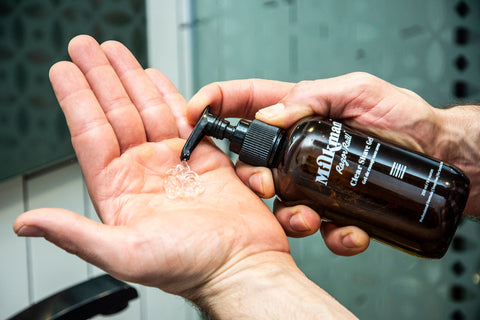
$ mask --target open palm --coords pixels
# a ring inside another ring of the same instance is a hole
[[[198,288],[240,261],[261,252],[288,253],[288,243],[282,228],[262,201],[236,177],[234,168],[228,157],[211,144],[205,142],[199,145],[189,164],[198,174],[205,191],[196,198],[169,199],[164,190],[164,178],[167,171],[179,163],[180,151],[191,129],[185,118],[186,102],[164,75],[154,70],[144,71],[127,48],[116,42],[106,42],[100,46],[90,37],[80,36],[70,41],[69,52],[73,62],[61,62],[52,67],[50,77],[57,97],[68,122],[73,144],[93,203],[103,223],[98,223],[69,211],[60,209],[36,209],[21,215],[13,225],[18,234],[26,236],[41,236],[122,279],[158,287],[170,292],[185,295],[193,288]]]

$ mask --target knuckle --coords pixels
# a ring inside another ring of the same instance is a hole
[[[315,81],[309,80],[303,80],[299,82],[293,87],[292,92],[303,91],[311,87],[315,84]]]
[[[375,76],[369,73],[365,72],[355,72],[348,75],[350,76],[350,77],[359,87],[364,88],[369,88],[378,85],[381,80]]]

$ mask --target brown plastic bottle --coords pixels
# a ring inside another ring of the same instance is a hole
[[[181,158],[186,160],[203,135],[210,135],[220,139],[226,138],[231,141],[230,150],[239,154],[239,159],[247,163],[272,168],[276,193],[287,205],[304,204],[319,212],[323,218],[339,226],[354,225],[363,229],[374,239],[411,254],[427,258],[441,258],[446,252],[458,225],[469,194],[469,179],[457,168],[424,155],[409,151],[346,126],[339,122],[313,117],[303,119],[287,131],[269,125],[257,120],[251,121],[241,120],[236,127],[208,112],[208,106],[185,146]]]

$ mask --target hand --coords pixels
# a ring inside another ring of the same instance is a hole
[[[163,187],[165,173],[179,162],[180,152],[192,128],[186,121],[186,102],[167,78],[156,70],[143,70],[129,51],[119,43],[110,41],[100,45],[89,36],[80,36],[70,41],[69,52],[73,62],[61,62],[51,67],[50,76],[53,87],[67,120],[73,143],[92,201],[103,223],[97,223],[70,211],[59,209],[36,209],[23,214],[14,222],[14,230],[20,236],[42,236],[60,247],[101,268],[119,279],[157,287],[165,291],[187,297],[217,319],[260,318],[311,318],[320,316],[324,319],[351,319],[356,318],[334,299],[308,279],[298,268],[289,253],[288,241],[283,230],[264,203],[237,176],[229,158],[211,143],[201,142],[189,162],[190,167],[199,174],[206,191],[192,199],[168,199]]]
[[[70,41],[69,52],[73,62],[60,62],[52,67],[50,77],[56,95],[67,120],[75,150],[93,203],[103,223],[98,223],[69,211],[60,209],[37,209],[23,214],[15,221],[14,230],[20,236],[42,236],[62,248],[103,269],[118,278],[160,288],[193,299],[199,295],[206,295],[207,287],[217,282],[220,274],[223,278],[248,264],[256,265],[258,261],[271,256],[291,267],[294,263],[289,254],[288,242],[282,229],[270,211],[256,195],[239,180],[228,157],[211,144],[201,143],[189,163],[191,168],[199,174],[206,191],[195,199],[168,199],[163,188],[163,179],[166,171],[178,164],[181,149],[192,128],[185,120],[186,101],[164,75],[154,70],[144,71],[128,50],[118,42],[107,42],[100,45],[88,36],[80,36]]]
[[[291,126],[298,120],[309,115],[317,114],[330,118],[340,119],[346,124],[383,137],[414,150],[432,155],[439,151],[435,148],[439,125],[439,116],[435,109],[414,93],[408,90],[396,87],[371,75],[363,73],[355,73],[331,79],[301,82],[296,84],[262,80],[243,80],[214,83],[203,88],[190,100],[187,112],[188,119],[194,123],[206,105],[211,105],[211,112],[225,117],[255,118],[286,129]],[[317,231],[320,226],[320,216],[305,206],[286,207],[276,200],[274,210],[279,221],[289,236],[305,236]],[[342,255],[352,255],[361,252],[367,248],[369,239],[367,234],[355,227],[339,228],[324,222],[321,227],[326,244],[333,252]],[[263,197],[272,197],[275,191],[270,170],[238,164],[237,172],[246,185]]]

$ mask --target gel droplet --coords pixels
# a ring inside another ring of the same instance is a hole
[[[186,198],[193,198],[199,195],[204,192],[204,187],[200,182],[198,174],[191,169],[186,161],[182,161],[181,163],[177,165],[173,168],[168,170],[164,179],[164,188],[169,199]]]

